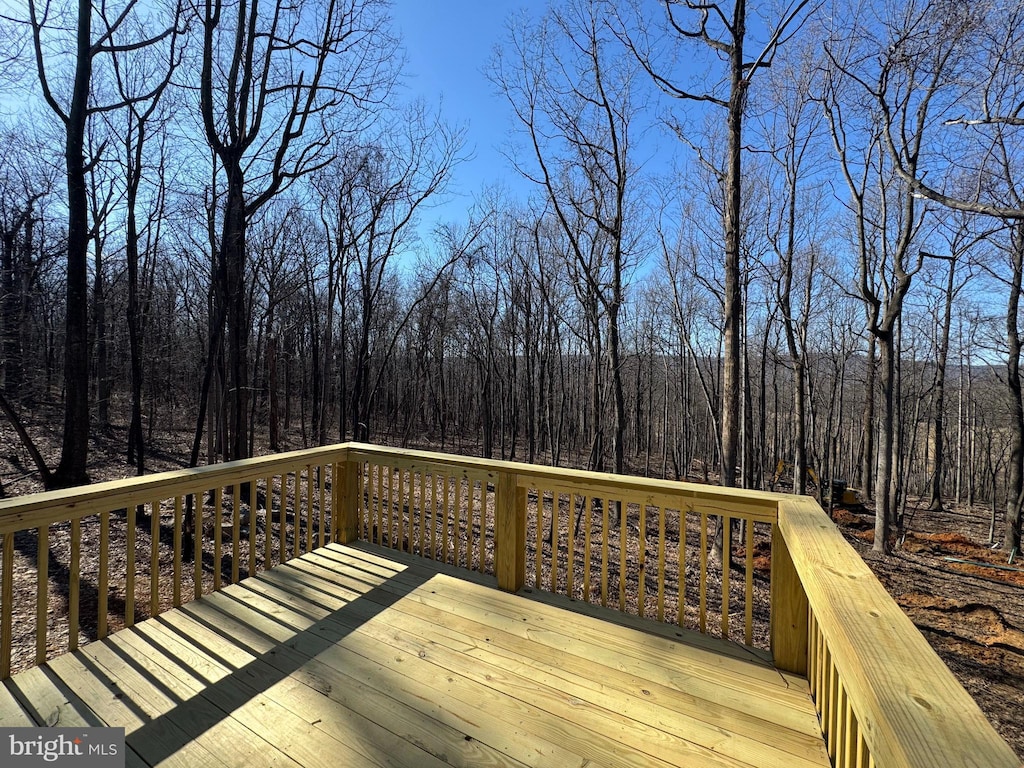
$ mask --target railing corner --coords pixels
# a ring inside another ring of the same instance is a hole
[[[518,487],[518,476],[514,473],[502,470],[499,474],[495,497],[495,571],[500,589],[509,592],[517,592],[525,585],[526,573],[526,491]]]
[[[772,528],[770,600],[771,608],[770,631],[770,646],[776,668],[806,677],[808,666],[808,600],[780,526],[777,522]]]

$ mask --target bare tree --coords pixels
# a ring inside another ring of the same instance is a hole
[[[250,318],[247,304],[246,227],[252,216],[293,181],[328,164],[333,134],[357,129],[367,113],[357,112],[379,103],[394,82],[395,40],[387,33],[384,6],[379,0],[329,0],[326,5],[310,0],[269,0],[193,0],[192,10],[202,27],[202,57],[200,79],[200,110],[206,138],[219,163],[225,191],[219,205],[220,230],[214,274],[216,304],[210,335],[217,340],[227,326],[226,362],[229,399],[228,459],[249,455],[248,407]]]
[[[807,432],[807,337],[818,265],[820,243],[816,241],[815,222],[822,218],[820,181],[814,179],[812,164],[819,157],[817,143],[822,125],[822,117],[813,97],[816,62],[805,48],[802,56],[795,57],[795,63],[783,62],[783,67],[772,72],[770,82],[771,108],[763,119],[767,142],[779,180],[769,188],[769,208],[767,237],[778,260],[775,291],[793,371],[794,436],[793,441],[793,492],[806,494],[809,451]],[[794,300],[794,282],[802,277],[802,283]]]
[[[506,96],[529,145],[524,157],[512,159],[519,172],[542,188],[565,240],[570,268],[591,328],[591,356],[595,364],[591,419],[595,435],[589,465],[596,469],[602,465],[602,401],[597,366],[601,353],[601,322],[607,326],[606,349],[614,417],[612,448],[614,472],[623,472],[624,458],[625,404],[622,384],[620,318],[635,231],[630,228],[629,210],[637,173],[632,164],[633,118],[637,108],[634,67],[613,54],[614,33],[605,20],[611,11],[607,3],[596,0],[578,0],[553,10],[536,26],[524,17],[510,27],[507,43],[497,54],[489,75]]]
[[[95,103],[94,69],[97,62],[158,45],[172,35],[175,27],[172,22],[154,34],[149,30],[136,37],[137,27],[129,22],[143,5],[136,0],[126,0],[116,12],[104,2],[95,10],[93,0],[78,0],[75,8],[59,7],[50,0],[28,0],[28,11],[37,75],[44,100],[63,126],[68,214],[64,381],[65,389],[65,413],[61,460],[51,479],[52,485],[67,486],[88,482],[87,465],[89,430],[89,337],[88,247],[91,233],[87,177],[92,166],[99,160],[98,154],[87,158],[86,139],[90,115],[125,108],[129,100],[116,100],[102,104]]]
[[[1018,4],[973,5],[923,0],[907,3],[906,20],[912,27],[887,30],[893,40],[886,57],[916,55],[911,45],[917,30],[927,26],[930,47],[925,74],[919,81],[903,83],[906,93],[918,100],[922,123],[946,129],[923,154],[910,154],[903,145],[893,114],[898,108],[899,90],[886,83],[872,84],[861,78],[864,90],[872,96],[882,118],[884,146],[896,172],[918,195],[958,211],[1002,219],[1017,230],[1024,219],[1024,201],[1020,189],[1020,168],[1024,158],[1019,151],[1019,132],[1024,126],[1020,52],[1024,40],[1024,9]],[[1011,424],[1014,433],[1008,470],[1007,531],[1003,546],[1010,551],[1019,550],[1024,486],[1024,418],[1014,417]],[[1009,353],[1007,380],[1012,404],[1020,399],[1019,360],[1020,342],[1015,314],[1019,296],[1019,275],[1013,265],[1007,311],[1007,337]],[[1015,233],[1010,248],[1015,253],[1019,239]],[[1022,409],[1013,404],[1014,414]]]
[[[354,439],[370,439],[370,406],[383,372],[383,366],[398,340],[392,333],[377,334],[378,311],[394,277],[394,260],[411,252],[417,238],[416,226],[420,212],[444,192],[454,168],[462,161],[463,130],[450,128],[420,102],[380,123],[374,136],[339,147],[336,167],[331,170],[321,211],[335,249],[331,269],[351,271],[355,284],[354,298],[358,301],[348,414]],[[444,247],[452,252],[444,257],[445,269],[462,246],[448,242]],[[373,372],[371,362],[379,366]]]
[[[742,370],[740,361],[742,309],[741,261],[743,124],[751,82],[757,72],[770,66],[778,50],[800,21],[810,0],[793,0],[786,8],[755,56],[748,56],[747,0],[735,0],[731,5],[680,0],[664,0],[665,19],[656,28],[643,22],[643,12],[636,13],[641,20],[635,32],[623,25],[619,35],[660,89],[672,98],[709,105],[723,110],[725,116],[727,149],[723,186],[725,202],[723,220],[725,280],[724,293],[724,374],[721,416],[721,484],[734,486],[739,453]],[[725,70],[720,87],[704,91],[694,91],[683,85],[674,68],[678,59],[659,57],[658,50],[678,46],[686,51],[691,40],[705,45]],[[673,125],[682,137],[685,133],[680,122]]]

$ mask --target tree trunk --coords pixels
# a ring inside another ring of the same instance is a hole
[[[139,262],[138,235],[135,211],[136,189],[131,184],[128,189],[126,226],[127,230],[126,250],[128,281],[127,319],[130,354],[131,401],[130,406],[131,413],[128,438],[127,455],[128,461],[134,463],[138,475],[144,475],[145,461],[144,457],[145,445],[142,427],[142,388],[143,380],[141,318],[140,304],[138,296],[139,290],[138,266]]]
[[[741,377],[740,354],[742,307],[740,273],[742,164],[742,121],[745,104],[746,85],[744,80],[742,43],[745,33],[745,3],[737,2],[733,33],[734,37],[730,60],[731,78],[731,96],[728,113],[728,161],[725,190],[724,232],[725,236],[724,331],[724,356],[721,428],[722,442],[721,469],[721,485],[728,487],[735,485],[740,433],[740,395]]]
[[[942,511],[942,480],[945,457],[944,438],[945,382],[952,314],[956,261],[950,260],[941,334],[937,351],[933,405],[933,426],[931,450],[934,464],[930,482],[930,493],[929,510]]]
[[[248,354],[249,328],[246,285],[246,234],[244,182],[240,161],[232,160],[224,162],[227,181],[227,195],[220,247],[221,300],[225,309],[227,340],[226,350],[228,401],[228,431],[226,449],[228,461],[249,457],[248,444]]]
[[[876,459],[875,454],[875,415],[876,353],[877,339],[871,334],[869,337],[865,363],[864,409],[862,423],[862,452],[860,465],[861,487],[864,500],[869,501],[874,498],[875,479],[874,472]]]
[[[1005,535],[1003,542],[1003,549],[1011,552],[1020,550],[1021,526],[1021,509],[1024,504],[1024,405],[1021,388],[1020,363],[1022,343],[1017,320],[1024,273],[1024,226],[1016,226],[1013,231],[1011,257],[1013,275],[1010,283],[1006,319],[1008,353],[1007,360],[1007,384],[1010,402],[1010,421],[1009,425],[1010,455],[1007,476],[1007,489]]]
[[[64,380],[65,404],[61,459],[52,479],[56,486],[66,487],[88,483],[87,466],[89,435],[88,246],[90,231],[89,223],[84,142],[92,67],[91,36],[92,2],[80,0],[78,10],[76,66],[71,104],[66,125],[65,161],[67,174],[68,214]]]
[[[892,492],[895,485],[892,481],[895,412],[894,395],[895,362],[893,338],[891,332],[879,331],[878,339],[880,370],[880,383],[882,391],[882,409],[879,438],[876,506],[873,551],[888,552],[888,541],[891,521],[894,510],[894,500]]]

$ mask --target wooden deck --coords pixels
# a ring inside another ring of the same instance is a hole
[[[509,595],[486,585],[487,579],[361,544],[356,546],[330,545],[10,678],[0,689],[0,725],[110,725],[127,729],[128,765],[233,766],[552,766],[746,766],[795,768],[830,765],[805,679],[781,672],[745,648],[655,624],[588,609],[588,616],[527,594]]]

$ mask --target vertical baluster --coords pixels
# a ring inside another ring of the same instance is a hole
[[[829,726],[831,722],[831,702],[833,669],[830,650],[826,643],[822,661],[823,684],[821,691],[821,707],[820,722],[824,732],[830,755],[832,754],[831,746],[832,734]]]
[[[69,618],[69,651],[77,651],[80,619],[81,541],[81,522],[79,518],[71,520],[71,538],[70,547],[68,612]]]
[[[585,602],[589,603],[591,596],[591,536],[592,532],[591,517],[591,500],[589,496],[584,496],[582,513],[583,515],[582,522],[584,534],[584,575],[583,598]]]
[[[659,509],[658,550],[658,583],[657,606],[657,617],[658,621],[664,621],[665,613],[664,609],[665,591],[666,569],[666,509],[662,505]]]
[[[568,498],[567,541],[567,580],[566,593],[571,599],[575,599],[575,558],[576,510],[577,494],[570,492]]]
[[[475,491],[474,484],[471,483],[467,507],[466,526],[466,557],[468,566],[469,553],[469,531],[472,525],[472,520],[475,503]],[[463,536],[461,526],[460,517],[457,517],[456,522],[455,550],[454,555],[454,565],[460,566],[460,546]],[[481,499],[484,495],[486,486],[486,481],[481,481]]]
[[[708,515],[702,511],[700,514],[700,547],[699,578],[699,629],[702,634],[707,632],[706,622],[707,590],[707,569],[708,565],[707,548],[707,531]]]
[[[868,753],[866,742],[862,732],[860,733],[856,741],[856,748],[854,765],[858,768],[864,768],[872,762]]]
[[[842,735],[836,760],[836,764],[837,768],[847,768],[852,762],[854,720],[852,706],[849,697],[844,689],[841,697],[843,702],[843,706],[840,715],[842,719],[841,731]]]
[[[105,511],[100,514],[100,533],[98,573],[97,616],[97,639],[104,639],[107,635],[108,592],[109,576],[108,572],[109,552],[109,512]]]
[[[722,516],[722,561],[721,566],[722,570],[721,621],[721,631],[723,639],[728,639],[729,635],[730,603],[730,569],[732,553],[732,517]]]
[[[213,590],[217,591],[221,588],[222,576],[222,542],[223,488],[219,486],[215,489],[214,498],[214,559]]]
[[[812,699],[817,697],[817,680],[818,660],[817,656],[818,650],[818,634],[816,631],[814,619],[814,611],[809,608],[807,610],[807,686],[810,690]]]
[[[321,464],[317,466],[318,492],[318,548],[322,548],[325,544],[325,539],[327,534],[326,527],[325,500],[325,493],[327,465]]]
[[[248,516],[248,557],[247,574],[249,578],[256,574],[256,553],[257,549],[256,538],[256,521],[258,506],[258,483],[256,479],[246,482],[249,489]]]
[[[288,476],[287,472],[282,472],[280,476],[279,507],[279,520],[278,563],[284,563],[287,558],[287,490]]]
[[[203,496],[202,492],[192,494],[194,514],[193,535],[193,544],[194,548],[193,559],[194,598],[199,599],[202,595],[203,553]]]
[[[409,546],[415,551],[418,547],[418,552],[421,557],[427,557],[427,543],[429,539],[429,521],[432,516],[438,492],[437,490],[438,476],[432,471],[428,474],[425,470],[421,482],[421,501],[415,531],[416,543]]]
[[[404,494],[404,468],[397,466],[392,469],[389,479],[389,504],[387,512],[385,546],[393,549],[396,527],[396,517],[401,514]]]
[[[745,588],[744,595],[745,617],[745,644],[749,646],[753,645],[753,587],[754,523],[751,519],[744,522],[746,538],[745,549],[746,553],[745,564]]]
[[[360,462],[356,471],[358,488],[356,501],[357,517],[357,539],[369,541],[369,508],[372,486],[371,465],[367,462]],[[334,496],[335,500],[340,498],[340,484],[343,478],[332,475],[336,490]],[[331,515],[339,522],[343,513],[340,508],[334,507]],[[333,527],[336,537],[340,529],[339,524],[337,521]],[[335,469],[345,473],[345,468],[340,465],[336,465]]]
[[[549,578],[550,580],[550,592],[557,593],[557,577],[559,565],[558,561],[559,543],[559,532],[560,514],[561,494],[557,491],[553,489],[552,494],[551,519],[550,535],[551,541],[551,562]]]
[[[263,565],[264,569],[268,569],[272,567],[272,522],[273,482],[271,474],[264,479],[265,489],[264,520],[264,554]]]
[[[314,499],[313,476],[313,469],[311,464],[306,464],[306,487],[307,491],[306,496],[306,552],[313,550],[313,503]]]
[[[838,693],[836,697],[836,754],[833,758],[833,765],[838,766],[844,766],[843,755],[846,748],[846,712],[850,705],[849,698],[846,693],[846,688],[837,670],[837,680],[839,680]]]
[[[456,503],[452,512],[452,531],[451,535],[452,541],[452,565],[459,566],[459,556],[461,532],[462,504],[460,499],[459,503]],[[475,481],[471,478],[467,478],[467,487],[466,504],[467,512],[472,509],[474,493],[475,493]]]
[[[601,545],[602,549],[601,558],[601,603],[602,607],[607,607],[608,597],[609,548],[610,529],[609,524],[609,509],[610,501],[606,496],[602,500],[602,538]]]
[[[616,502],[619,512],[620,535],[619,550],[620,569],[619,582],[619,610],[624,612],[626,607],[627,564],[628,560],[627,538],[628,528],[627,524],[628,512],[628,503],[624,500],[619,500]]]
[[[479,548],[479,554],[476,560],[479,564],[481,573],[486,572],[486,568],[483,555],[483,546],[487,539],[487,500],[487,484],[486,480],[480,480],[480,537],[476,544]]]
[[[240,483],[236,481],[232,487],[232,522],[231,526],[232,534],[231,584],[237,584],[240,576],[240,545],[241,539],[240,534],[241,516],[240,493]]]
[[[473,569],[473,513],[476,508],[476,483],[472,481],[469,485],[469,507],[466,511],[466,567],[469,571]],[[480,497],[482,500],[487,480],[480,480]]]
[[[135,603],[136,553],[137,505],[130,503],[126,511],[126,577],[125,600],[125,626],[130,627],[134,625],[135,615]]]
[[[544,492],[539,486],[536,490],[536,536],[535,559],[535,588],[540,589],[542,576],[543,558],[543,522]]]
[[[365,485],[365,492],[363,497],[365,500],[365,523],[366,533],[362,540],[372,542],[374,537],[373,524],[373,512],[375,501],[375,472],[374,465],[368,461],[366,464],[366,470],[364,479]]]
[[[301,490],[301,468],[296,468],[293,473],[292,494],[293,545],[292,550],[292,557],[298,557],[301,552],[301,501],[302,497]]]
[[[398,515],[398,527],[396,548],[400,551],[406,551],[405,542],[406,518],[411,522],[416,502],[416,478],[417,474],[415,469],[410,469],[408,476],[408,485],[407,496],[408,500]]]
[[[448,542],[449,538],[448,529],[450,517],[453,511],[461,505],[462,488],[463,478],[456,475],[445,478],[445,488],[440,515],[441,535],[440,547],[441,547],[439,560],[444,563],[448,561]]]
[[[840,677],[834,661],[829,670],[831,682],[829,686],[828,705],[828,756],[836,765],[836,752],[839,748],[840,734],[839,730],[840,716],[840,709],[842,701],[843,682]]]
[[[182,533],[183,499],[179,494],[174,500],[173,547],[173,607],[180,607],[182,600],[181,592],[182,570]]]
[[[381,543],[381,521],[382,509],[384,501],[383,485],[384,477],[384,469],[382,464],[377,464],[377,486],[375,516],[375,527],[374,540],[379,546]]]
[[[435,491],[429,522],[429,541],[428,558],[437,559],[437,536],[438,520],[442,516],[448,504],[449,487],[450,477],[446,474],[441,474],[436,478]]]
[[[815,700],[819,721],[823,721],[824,700],[827,692],[825,688],[826,676],[826,670],[827,648],[824,636],[821,632],[819,625],[818,629],[816,690],[817,694]]]
[[[10,677],[13,636],[13,583],[14,561],[14,532],[3,533],[3,549],[2,574],[0,574],[0,679],[6,680]]]
[[[48,590],[49,584],[48,575],[49,535],[49,524],[43,524],[37,530],[37,580],[36,649],[35,663],[39,665],[46,661],[47,647],[48,618]]]
[[[639,501],[638,518],[638,585],[637,589],[638,601],[637,611],[641,618],[645,618],[646,600],[646,580],[645,576],[647,539],[646,530],[646,501],[642,499]]]
[[[421,557],[425,557],[426,523],[426,519],[433,505],[436,494],[437,477],[432,471],[429,475],[429,483],[425,472],[423,481],[421,502],[417,530],[418,548],[418,552]]]
[[[686,549],[687,527],[687,512],[686,508],[680,508],[678,512],[679,518],[678,522],[677,587],[677,623],[680,627],[684,626],[685,620],[686,588]]]
[[[156,616],[159,612],[159,594],[158,590],[159,576],[159,554],[160,532],[160,503],[157,499],[151,502],[151,528],[150,533],[151,537],[150,560],[150,617]]]

